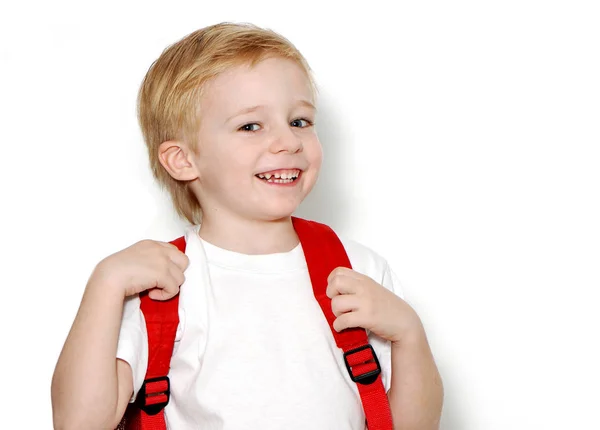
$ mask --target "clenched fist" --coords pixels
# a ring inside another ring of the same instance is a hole
[[[410,305],[390,291],[367,276],[348,268],[338,267],[332,271],[328,278],[327,296],[332,299],[331,304],[333,314],[337,317],[333,325],[334,329],[338,332],[350,327],[361,327],[372,332],[382,338],[394,342],[400,341],[405,335],[421,330],[422,326],[419,317]]]
[[[148,290],[150,298],[157,300],[166,300],[171,298],[179,292],[179,288],[185,280],[184,273],[189,263],[189,258],[173,244],[150,240],[143,240],[103,259],[95,268],[90,278],[90,284],[102,283],[118,290],[126,297]]]

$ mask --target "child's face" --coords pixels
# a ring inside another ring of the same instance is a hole
[[[197,149],[194,162],[199,179],[193,184],[206,218],[215,213],[219,216],[256,220],[272,220],[290,216],[315,185],[322,159],[321,146],[312,123],[315,119],[314,101],[309,81],[301,68],[294,61],[271,57],[252,67],[238,66],[223,73],[207,84],[201,100],[201,122]]]

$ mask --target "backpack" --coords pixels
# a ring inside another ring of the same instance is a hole
[[[333,230],[324,224],[292,217],[293,226],[298,235],[304,252],[315,297],[320,306],[329,325],[337,345],[343,352],[345,363],[351,379],[357,384],[369,430],[392,430],[393,426],[389,404],[381,378],[381,368],[375,352],[369,343],[366,331],[361,328],[350,328],[338,333],[332,328],[335,317],[331,309],[331,301],[326,295],[327,279],[332,270],[339,266],[351,268],[351,264],[341,242]],[[178,311],[179,295],[167,301],[159,301],[151,300],[146,293],[140,294],[142,311],[147,324],[149,353],[148,366],[145,379],[134,403],[130,404],[117,430],[166,430],[164,407],[168,404],[170,396],[170,382],[168,376],[178,322]],[[186,244],[184,236],[171,242],[184,252]]]

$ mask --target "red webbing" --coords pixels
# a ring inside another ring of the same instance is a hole
[[[344,267],[351,268],[350,262],[343,246],[334,231],[324,224],[293,217],[293,223],[300,240],[306,259],[315,297],[325,316],[337,345],[345,353],[354,349],[368,344],[368,337],[365,330],[361,328],[352,328],[337,332],[333,327],[335,316],[331,308],[331,301],[326,294],[328,275],[337,267]],[[382,383],[380,373],[374,382],[368,385],[357,383],[357,385],[369,430],[392,430],[393,426],[389,402]],[[352,368],[353,375],[357,376],[376,369],[376,364],[371,361],[371,348],[348,355],[348,362]]]

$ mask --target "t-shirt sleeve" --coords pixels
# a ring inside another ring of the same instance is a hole
[[[143,314],[140,309],[140,300],[138,294],[127,298],[124,303],[123,313],[121,322],[116,357],[127,362],[130,366],[132,370],[133,380],[133,395],[130,401],[135,400],[138,392],[141,387],[145,377],[148,359],[148,342],[146,326]]]
[[[382,380],[386,393],[391,387],[391,374],[392,370],[391,365],[391,343],[369,332],[369,340],[374,349],[380,363],[380,366],[382,370]],[[399,297],[403,298],[402,290],[399,279],[386,263],[382,279],[377,281],[381,283],[384,287],[393,292]]]

